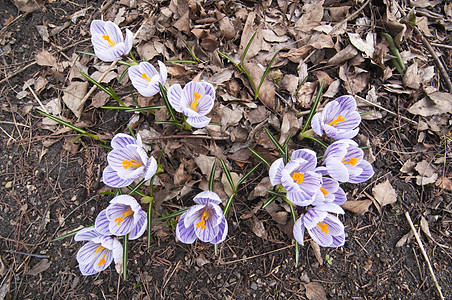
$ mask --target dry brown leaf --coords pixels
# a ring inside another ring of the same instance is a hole
[[[286,139],[289,135],[291,132],[292,134],[292,138],[296,133],[299,129],[300,129],[301,125],[296,115],[293,111],[283,112],[283,119],[281,127],[281,133],[279,141],[282,145]]]
[[[348,31],[348,35],[353,46],[355,46],[357,49],[366,54],[366,57],[372,58],[374,54],[375,50],[375,39],[374,34],[370,32],[366,35],[366,39],[364,40],[361,38],[359,34],[355,33],[349,33]]]
[[[289,37],[286,35],[278,36],[273,30],[267,29],[263,29],[262,32],[263,39],[268,42],[273,43],[280,43],[285,42],[289,40]]]
[[[261,32],[255,25],[256,13],[251,11],[248,15],[246,22],[241,35],[240,45],[238,53],[240,57],[241,56],[249,42],[254,33],[257,32],[257,33],[248,50],[246,54],[246,58],[249,59],[257,55],[262,48],[263,40]]]
[[[215,12],[216,16],[216,17],[219,21],[219,28],[223,35],[226,40],[233,39],[235,36],[237,32],[230,18],[224,14],[223,14],[218,11]]]
[[[252,219],[252,224],[251,229],[255,235],[263,239],[267,239],[267,232],[265,229],[263,222],[256,217],[254,215]]]
[[[308,45],[309,45],[316,49],[332,48],[334,47],[334,43],[331,36],[321,33],[316,33],[312,35],[308,43]]]
[[[108,101],[110,98],[110,96],[106,93],[102,91],[100,91],[96,93],[92,99],[91,105],[94,107],[98,108],[105,105]]]
[[[186,182],[191,179],[191,176],[186,173],[184,168],[184,164],[182,163],[181,163],[175,173],[173,177],[174,179],[174,185],[177,186],[182,185]]]
[[[452,191],[452,180],[449,178],[445,177],[441,177],[436,181],[435,185],[442,189],[446,189],[450,191]]]
[[[78,118],[80,118],[83,109],[83,105],[80,105],[82,99],[85,95],[87,91],[88,86],[88,82],[78,82],[72,81],[66,89],[64,89],[63,101],[67,106],[74,114]]]
[[[416,162],[414,162],[409,159],[403,164],[403,165],[400,170],[400,172],[404,173],[408,173],[412,172],[412,171],[416,165]]]
[[[340,206],[343,208],[354,213],[356,213],[362,215],[367,212],[368,212],[369,207],[372,203],[372,201],[370,200],[360,200],[356,201],[347,201],[343,204]]]
[[[320,247],[314,240],[311,240],[310,244],[313,250],[315,256],[320,265],[323,265],[323,259],[321,254]]]
[[[238,124],[242,118],[243,114],[243,110],[241,108],[231,109],[228,107],[222,107],[221,110],[221,122],[223,131],[224,131],[230,126],[234,126],[238,125]]]
[[[42,0],[12,0],[13,4],[21,11],[27,13],[29,13],[39,9],[44,5],[44,1]]]
[[[310,45],[306,45],[299,48],[294,49],[290,49],[289,52],[281,54],[280,56],[284,58],[288,58],[291,61],[296,63],[300,63],[301,62],[301,58],[309,52],[312,48]]]
[[[423,217],[425,216],[421,216],[420,225],[421,229],[427,236],[428,237],[431,239],[432,239],[432,237],[431,233],[429,229],[429,226],[427,220]]]
[[[293,95],[297,89],[298,88],[299,78],[296,76],[292,74],[287,74],[283,76],[282,83],[284,87],[289,93]]]
[[[187,34],[191,33],[190,32],[191,26],[191,21],[189,15],[189,10],[188,10],[172,25],[177,29]]]
[[[194,159],[196,164],[199,168],[201,170],[202,174],[208,178],[210,177],[210,173],[212,169],[212,166],[216,158],[211,156],[207,156],[203,154],[199,154],[199,156]],[[220,169],[216,167],[215,178],[215,179],[219,178],[220,173]]]
[[[305,3],[302,8],[303,13],[300,18],[295,24],[294,29],[298,32],[305,33],[309,33],[314,27],[319,26],[324,14],[324,7],[323,9],[324,0],[319,1],[314,1],[311,3]]]
[[[305,82],[299,90],[296,96],[299,103],[302,108],[310,108],[313,102],[313,94],[315,91],[317,84],[316,82]]]
[[[396,244],[395,247],[401,247],[414,236],[414,234],[412,230],[411,230],[403,236]]]
[[[397,200],[397,194],[395,190],[390,183],[388,179],[385,180],[385,181],[374,186],[372,190],[373,195],[377,202],[379,203],[380,207],[382,207],[389,204],[395,203]]]
[[[275,97],[276,93],[274,83],[269,80],[266,77],[259,91],[258,97],[261,102],[267,107],[272,110],[279,111],[279,103]],[[264,72],[257,64],[248,62],[244,64],[245,68],[249,73],[255,84],[258,85],[260,82]]]
[[[408,66],[403,78],[403,82],[406,87],[409,87],[414,89],[418,89],[422,81],[422,79],[418,74],[418,63],[415,61],[412,65]]]
[[[452,94],[448,93],[440,92],[433,92],[435,93],[428,94],[428,96],[417,102],[408,108],[408,112],[418,115],[425,116],[423,117],[429,116],[446,113],[450,113],[452,106]]]
[[[45,271],[50,267],[51,263],[48,259],[44,259],[40,261],[35,265],[34,265],[32,269],[31,269],[25,273],[26,275],[35,276]]]
[[[438,175],[435,168],[425,160],[423,160],[416,165],[415,169],[419,174],[420,175],[416,176],[416,183],[419,185],[425,185],[430,184],[435,182],[438,177]]]
[[[327,300],[326,292],[325,291],[322,285],[318,282],[310,282],[312,283],[305,284],[306,292],[306,297],[310,300]]]
[[[221,180],[221,182],[223,185],[225,193],[229,196],[231,196],[234,192],[228,181],[226,174],[223,172]],[[230,172],[231,177],[234,185],[236,186],[240,179],[240,178],[238,174],[234,172]]]
[[[38,65],[43,66],[47,66],[54,67],[58,70],[61,70],[61,68],[60,64],[58,64],[56,59],[51,53],[46,50],[44,50],[42,51],[36,55],[36,61]]]
[[[249,200],[252,200],[258,197],[262,197],[266,196],[268,192],[267,191],[272,189],[273,186],[270,181],[269,177],[264,177],[256,186],[251,193],[249,197]]]

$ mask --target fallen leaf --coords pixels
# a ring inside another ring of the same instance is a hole
[[[262,221],[257,218],[258,217],[253,216],[251,229],[256,236],[261,237],[259,238],[266,239],[267,237],[267,233],[264,226]]]
[[[33,265],[35,266],[24,274],[26,275],[35,276],[45,271],[50,267],[51,263],[48,259],[43,259],[35,265]]]
[[[46,50],[44,50],[42,51],[36,55],[36,63],[41,66],[47,66],[54,67],[58,70],[60,70],[60,66],[57,62],[56,58],[49,52]]]
[[[269,177],[264,177],[255,187],[249,196],[249,200],[252,200],[258,197],[263,197],[267,195],[269,189],[270,191],[273,187],[273,186],[270,181]]]
[[[221,180],[221,182],[223,185],[225,193],[229,196],[230,196],[233,194],[233,190],[229,183],[229,182],[225,173],[223,172]],[[234,172],[230,172],[233,184],[236,186],[240,179],[239,175],[238,174]]]
[[[452,180],[449,178],[445,177],[441,177],[436,181],[435,185],[442,189],[446,189],[450,191],[452,191]]]
[[[373,33],[369,32],[366,36],[366,40],[363,40],[358,33],[349,33],[350,32],[347,33],[350,39],[351,44],[357,48],[357,49],[366,54],[367,57],[372,58],[374,54],[375,48],[375,38]]]
[[[258,97],[261,102],[268,108],[272,110],[278,110],[279,103],[276,99],[276,92],[274,84],[269,79],[265,78],[261,87],[259,91]],[[249,73],[255,84],[258,86],[264,73],[264,71],[255,63],[250,62],[246,62],[244,65],[245,68]]]
[[[184,165],[185,164],[181,163],[175,173],[173,179],[174,177],[174,185],[177,186],[182,185],[186,182],[191,179],[191,176],[185,172]]]
[[[224,131],[230,126],[234,126],[238,125],[238,124],[242,118],[243,114],[243,112],[241,108],[231,109],[228,107],[222,107],[221,110],[221,118],[222,130]]]
[[[414,168],[416,166],[416,162],[414,162],[409,159],[403,164],[403,165],[400,170],[400,172],[405,173],[410,173]]]
[[[314,240],[311,240],[310,244],[313,250],[315,256],[320,265],[323,265],[323,259],[321,254],[320,247]]]
[[[432,237],[431,233],[429,229],[429,226],[427,220],[423,217],[425,216],[421,216],[420,225],[421,229],[427,236],[428,237],[431,239],[432,239]]]
[[[424,116],[424,117],[446,113],[450,113],[452,105],[452,94],[448,93],[440,92],[434,92],[425,97],[408,108],[408,112],[412,114]]]
[[[191,26],[191,22],[189,14],[190,13],[188,9],[173,25],[178,30],[188,34],[190,33]]]
[[[341,207],[349,211],[362,215],[367,212],[368,212],[369,207],[372,203],[372,201],[370,200],[360,200],[356,201],[347,201],[341,205]]]
[[[326,293],[322,285],[318,282],[311,282],[307,284],[305,284],[306,292],[305,291],[306,297],[310,300],[327,300]]]
[[[268,42],[272,43],[277,42],[275,43],[280,43],[285,42],[289,40],[289,38],[287,35],[279,36],[272,30],[268,29],[264,29],[260,32],[262,32],[263,39]]]
[[[395,247],[401,247],[414,236],[414,234],[412,230],[411,230],[403,236],[396,244]]]
[[[241,36],[240,44],[238,53],[240,57],[243,53],[251,38],[256,31],[257,33],[249,48],[245,58],[249,59],[257,55],[262,48],[263,39],[260,30],[257,30],[255,23],[255,19],[257,15],[255,12],[250,12],[246,20]],[[244,68],[249,70],[246,67]]]
[[[27,13],[29,13],[39,9],[44,6],[44,1],[42,0],[12,0],[13,4],[21,11]]]
[[[83,82],[72,81],[66,89],[64,89],[63,101],[66,105],[74,114],[78,118],[82,115],[83,105],[80,105],[82,99],[85,95],[89,84],[87,81]]]
[[[288,111],[283,114],[283,120],[281,126],[281,133],[279,141],[279,143],[283,144],[288,136],[292,133],[292,137],[297,133],[301,126],[301,124],[298,119],[296,115],[293,111]]]
[[[390,183],[388,179],[385,180],[385,181],[374,186],[372,190],[373,195],[377,202],[379,203],[380,207],[382,207],[389,204],[395,203],[397,200],[397,194],[395,190]]]
[[[419,175],[427,177],[430,177],[436,173],[436,169],[434,168],[432,164],[429,163],[425,160],[420,161],[415,167],[415,170],[418,171]]]
[[[419,63],[415,62],[409,66],[408,67],[405,73],[403,78],[403,82],[406,87],[409,87],[414,89],[418,89],[422,81],[422,79],[418,74],[418,64]]]
[[[215,12],[216,16],[216,17],[219,21],[219,28],[223,35],[226,40],[233,39],[235,36],[237,32],[232,21],[231,20],[227,15],[223,14],[218,11]]]
[[[38,25],[36,27],[39,34],[43,40],[43,41],[48,43],[50,41],[49,39],[49,35],[47,27],[48,26]]]

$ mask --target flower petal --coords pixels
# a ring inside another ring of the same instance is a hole
[[[136,139],[129,135],[122,133],[118,133],[112,138],[111,142],[111,146],[113,149],[122,148],[123,148],[130,144],[132,145],[136,145],[138,144]]]
[[[270,181],[273,186],[280,184],[281,184],[281,179],[282,173],[281,173],[284,168],[284,162],[283,158],[280,158],[275,161],[272,164],[269,170],[269,175]]]
[[[360,183],[364,182],[368,180],[374,175],[374,171],[372,165],[368,162],[364,160],[357,166],[362,169],[362,172],[357,176],[350,177],[350,178],[348,182],[353,183]]]
[[[182,91],[183,91],[180,85],[178,84],[172,84],[168,89],[167,94],[168,100],[173,108],[178,112],[182,112],[181,102],[182,98]]]
[[[222,219],[221,217],[221,221],[218,225],[218,232],[215,238],[210,241],[210,243],[214,244],[218,244],[224,241],[226,238],[228,231],[228,224],[224,215]]]
[[[144,171],[144,176],[145,180],[148,180],[152,178],[156,173],[158,167],[157,162],[154,157],[150,157],[147,163],[147,165]]]
[[[304,244],[304,234],[305,230],[304,223],[304,219],[303,221],[304,216],[303,215],[299,217],[295,223],[293,229],[293,233],[294,237],[299,244],[303,246]]]
[[[124,42],[125,48],[124,46],[124,51],[123,55],[129,53],[133,46],[134,36],[132,32],[128,29],[126,29],[126,36]]]
[[[116,188],[119,188],[127,186],[131,184],[134,180],[133,178],[131,179],[123,179],[118,176],[116,171],[114,170],[109,166],[108,166],[104,169],[103,173],[103,177],[102,179],[105,185]]]
[[[326,167],[329,175],[333,178],[341,182],[347,182],[349,179],[349,174],[346,166],[340,161],[334,158],[329,159],[328,157],[325,161]]]
[[[318,113],[314,115],[311,121],[311,126],[313,130],[317,135],[322,136],[323,134],[323,130],[320,121],[320,113]]]
[[[160,75],[162,82],[161,81],[162,86],[164,85],[167,79],[167,69],[165,64],[159,60],[158,61],[159,68],[160,72]]]
[[[195,241],[197,237],[194,230],[194,224],[192,223],[187,227],[185,227],[185,219],[186,213],[180,217],[180,218],[178,223],[176,227],[176,235],[177,239],[183,243],[187,244],[191,244]]]
[[[84,228],[79,231],[75,234],[74,239],[76,241],[89,241],[96,237],[100,236],[101,234],[96,230],[94,226],[89,227],[85,228]]]
[[[188,117],[186,121],[187,121],[188,124],[195,128],[203,128],[207,126],[210,122],[211,118],[209,118],[205,116],[199,115],[201,116],[192,117]]]
[[[105,209],[101,211],[96,218],[95,223],[95,229],[101,234],[106,236],[110,236],[112,234],[109,229],[109,226],[110,222],[107,217],[106,213],[106,209]]]
[[[147,226],[147,215],[144,211],[140,211],[134,214],[138,217],[138,221],[134,223],[136,224],[132,230],[129,234],[129,238],[130,240],[134,240],[142,236]]]
[[[203,191],[195,196],[193,199],[194,202],[198,204],[205,205],[209,203],[220,204],[221,204],[221,200],[219,196],[215,192],[209,191]]]

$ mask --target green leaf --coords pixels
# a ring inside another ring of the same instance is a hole
[[[266,165],[267,165],[268,168],[270,168],[270,165],[266,159],[253,149],[249,147],[247,148],[259,159]]]
[[[199,62],[187,60],[166,60],[166,62],[177,63],[187,63],[196,64]]]
[[[328,145],[322,141],[314,137],[308,136],[307,138],[314,141],[320,145],[324,148],[326,148],[324,149],[328,148]]]
[[[56,238],[51,240],[51,242],[53,242],[67,238],[73,236],[77,234],[77,232],[82,231],[80,230],[87,228],[95,226],[93,225],[91,226],[87,226],[70,232],[60,236]]]
[[[226,54],[221,52],[222,51],[217,50],[217,53],[221,56],[229,61],[234,65],[242,72],[243,72],[243,69],[230,57]]]
[[[301,132],[302,135],[304,133],[311,122],[312,119],[317,109],[323,90],[325,82],[323,79],[313,104],[309,113],[306,121]]]
[[[255,166],[249,171],[239,180],[237,184],[236,189],[238,189],[238,188],[254,171],[262,164],[260,163],[259,163]]]
[[[269,72],[271,67],[274,62],[275,59],[279,52],[278,50],[274,55],[272,59],[268,65],[265,71],[264,72],[260,82],[256,90],[255,91],[255,99],[259,98],[258,97],[259,92],[262,85]]]
[[[281,157],[285,157],[286,150],[285,149],[276,139],[270,131],[266,128],[265,129],[265,130],[270,139],[273,143],[277,149],[280,154]]]
[[[174,218],[181,215],[185,213],[189,208],[186,208],[184,209],[171,214],[157,218],[156,217],[155,221],[162,221]]]
[[[150,247],[151,243],[152,228],[152,224],[153,208],[154,199],[152,196],[152,199],[148,206],[147,215],[147,244],[148,248]]]
[[[236,194],[237,191],[236,186],[235,186],[231,175],[230,172],[227,167],[226,164],[222,158],[220,158],[220,161],[224,172],[226,176],[231,188],[233,192],[233,194]]]
[[[295,265],[298,266],[299,258],[299,248],[298,243],[295,239]],[[294,208],[294,205],[292,203],[288,202],[289,204],[291,215],[294,223],[296,222],[297,218]]]
[[[274,195],[272,196],[271,196],[269,200],[266,201],[262,207],[262,209],[264,209],[272,203],[279,197],[275,195]]]
[[[131,195],[136,192],[137,192],[140,187],[146,182],[146,180],[144,177],[136,186],[131,189],[130,190],[129,195]]]
[[[129,234],[126,234],[123,238],[123,275],[123,279],[126,280],[127,273],[127,269],[128,251],[128,238]]]
[[[209,190],[213,192],[214,191],[214,187],[215,173],[217,164],[217,160],[215,159],[213,164],[212,167],[209,179]]]
[[[154,124],[167,125],[174,125],[179,127],[183,127],[183,125],[177,122],[173,121],[155,121]]]
[[[235,194],[231,194],[229,197],[225,206],[224,213],[224,214],[226,217],[228,213],[232,204],[233,200],[235,196]]]
[[[160,93],[164,100],[165,106],[166,106],[169,113],[171,117],[174,122],[178,123],[176,118],[174,110],[169,101],[167,95],[165,88],[162,86],[160,82],[159,81],[159,85]]]
[[[271,190],[266,191],[273,196],[274,196],[284,199],[286,196],[286,194],[278,192]]]
[[[250,47],[252,42],[257,34],[257,30],[252,36],[249,41],[242,55],[240,65],[241,69],[244,69],[243,65],[244,61],[245,58],[248,51]]]
[[[197,58],[195,54],[192,50],[188,42],[187,41],[186,46],[189,52],[193,58],[197,63],[201,63],[201,61]]]

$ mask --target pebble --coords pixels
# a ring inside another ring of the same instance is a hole
[[[12,188],[13,184],[13,182],[12,181],[8,181],[5,185],[5,188],[9,189]]]

